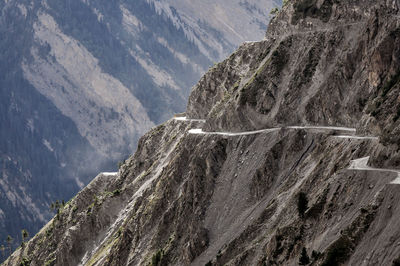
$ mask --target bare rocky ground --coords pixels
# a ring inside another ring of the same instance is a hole
[[[205,123],[199,121],[171,120],[155,128],[141,138],[135,155],[128,159],[115,175],[101,174],[62,209],[58,215],[31,240],[18,250],[4,264],[15,265],[25,262],[34,265],[298,265],[302,249],[306,248],[311,265],[391,265],[400,255],[400,185],[389,184],[398,177],[395,172],[348,169],[354,160],[369,156],[371,168],[398,169],[399,92],[400,40],[399,1],[385,1],[359,0],[350,2],[301,0],[289,2],[271,23],[265,41],[245,44],[229,58],[209,71],[192,91],[186,114],[189,118],[206,119]],[[335,130],[289,129],[294,125],[343,126],[357,128],[356,136],[375,136],[379,138],[340,138]],[[281,127],[275,131],[239,136],[189,134],[190,129],[202,128],[210,132],[239,132],[269,128]],[[309,201],[303,212],[298,209],[300,193]]]

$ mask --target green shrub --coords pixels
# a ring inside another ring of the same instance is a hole
[[[394,260],[393,259],[392,266],[400,266],[400,257],[398,258]]]
[[[50,228],[49,227],[46,231],[46,236],[48,237],[52,236],[53,231],[53,227],[51,225]]]
[[[54,259],[51,259],[47,261],[46,261],[44,265],[47,266],[52,266],[56,264],[56,258],[52,258]]]
[[[22,258],[22,259],[20,263],[20,266],[26,266],[30,265],[31,261],[29,258],[23,257]]]
[[[94,203],[93,203],[88,207],[87,212],[87,214],[90,214],[91,213],[93,208],[94,208]]]
[[[275,7],[276,8],[271,9],[270,13],[271,15],[275,15],[279,12],[279,8]]]
[[[305,247],[303,247],[299,260],[299,265],[308,265],[310,262],[309,255],[308,257],[307,251]]]
[[[313,250],[311,256],[311,258],[315,261],[319,259],[322,254],[320,252]]]
[[[307,196],[304,192],[300,192],[298,196],[298,200],[297,207],[299,215],[299,216],[303,218],[304,216],[304,214],[308,207],[308,201]]]
[[[152,256],[151,265],[152,266],[158,266],[161,261],[163,255],[163,251],[160,249]]]
[[[347,260],[349,255],[351,254],[352,248],[352,244],[349,238],[345,236],[341,236],[336,242],[332,244],[328,250],[326,259],[322,265],[325,266],[332,266],[339,265]]]
[[[120,227],[117,232],[116,236],[117,238],[121,236],[123,232],[123,227]]]

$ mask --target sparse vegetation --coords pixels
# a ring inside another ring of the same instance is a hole
[[[290,37],[281,42],[276,50],[274,50],[271,56],[271,58],[270,65],[271,63],[274,69],[273,75],[280,76],[280,73],[288,62],[288,48],[291,47],[292,43],[292,38]]]
[[[320,252],[313,250],[311,256],[311,257],[314,261],[318,260],[321,256],[322,255],[321,252]]]
[[[123,231],[123,227],[120,227],[117,232],[116,234],[116,238],[120,237],[121,236]]]
[[[53,226],[50,226],[46,231],[46,236],[49,237],[52,235],[54,227],[53,229]]]
[[[1,244],[0,249],[2,256],[3,258],[5,255],[5,251],[6,249],[3,244],[2,246]]]
[[[299,265],[308,265],[310,262],[309,255],[308,257],[307,251],[305,247],[303,247],[299,260]]]
[[[307,196],[304,192],[300,192],[298,195],[298,200],[297,207],[299,215],[302,218],[304,218],[305,211],[307,210],[308,206],[308,201]]]
[[[31,259],[26,257],[22,257],[20,264],[20,266],[26,266],[30,265],[31,261]]]
[[[222,256],[221,250],[219,250],[216,256],[217,260]]]
[[[8,234],[6,241],[8,245],[9,250],[9,254],[11,254],[12,248],[11,247],[13,242],[13,238],[9,235]]]
[[[327,256],[323,264],[321,265],[326,266],[332,266],[339,265],[347,260],[348,255],[351,253],[352,249],[352,244],[350,240],[347,236],[342,236],[328,249],[327,254]]]
[[[357,101],[360,108],[360,111],[362,111],[366,104],[368,100],[369,99],[363,98],[358,98],[358,99]]]
[[[400,257],[398,258],[394,260],[393,259],[392,266],[400,266]]]
[[[236,81],[233,86],[232,91],[236,91],[239,87],[240,83],[240,81]]]
[[[46,261],[44,265],[47,266],[52,266],[56,264],[56,258],[52,258],[54,259],[51,259],[47,261]]]
[[[276,243],[276,247],[273,253],[273,258],[277,258],[284,250],[283,246],[282,248],[282,244],[283,236],[281,235],[276,235],[275,237]]]
[[[51,203],[50,206],[50,210],[55,211],[56,213],[56,219],[59,220],[61,212],[65,205],[65,201],[63,200],[60,202],[59,200],[55,200],[57,201]]]
[[[94,202],[88,207],[87,212],[87,214],[91,214],[92,210],[94,207]]]
[[[276,8],[271,9],[270,14],[274,16],[279,12],[279,8],[275,7]]]
[[[24,228],[21,232],[23,243],[25,242],[28,237],[29,239],[29,234],[27,230],[25,229]]]
[[[160,263],[162,259],[163,254],[163,250],[159,249],[152,257],[151,262],[151,266],[156,266],[160,265]]]

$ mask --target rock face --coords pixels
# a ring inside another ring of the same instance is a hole
[[[153,126],[166,120],[176,113],[184,111],[190,89],[213,62],[222,59],[245,40],[262,38],[269,18],[266,14],[280,1],[264,0],[256,4],[236,1],[229,10],[242,16],[242,23],[230,23],[227,11],[214,4],[206,5],[206,1],[182,1],[172,3],[156,1],[78,1],[0,0],[0,137],[0,244],[5,244],[5,236],[10,235],[15,238],[14,247],[20,243],[20,232],[24,227],[33,235],[52,217],[47,206],[55,200],[69,199],[88,183],[98,171],[115,169],[118,161],[124,159],[136,149],[138,139]],[[207,6],[219,13],[219,24],[214,21],[207,22],[211,13]],[[203,10],[196,18],[191,13]]]
[[[399,176],[399,119],[400,20],[400,1],[331,1],[296,0],[288,2],[271,22],[264,41],[244,44],[230,57],[210,70],[192,90],[186,112],[187,118],[207,120],[173,119],[153,129],[140,139],[137,152],[122,165],[118,173],[98,176],[60,211],[34,238],[20,248],[4,264],[15,265],[24,262],[36,265],[297,265],[308,260],[315,265],[391,265],[399,256],[400,185],[390,183]],[[272,127],[276,130],[255,132]]]
[[[236,48],[238,44],[248,41],[260,40],[259,36],[263,36],[267,27],[266,20],[269,16],[270,10],[278,5],[281,6],[282,1],[265,1],[249,0],[245,1],[237,0],[222,0],[218,1],[206,0],[198,1],[176,0],[153,0],[149,1],[154,4],[156,9],[171,17],[175,23],[181,26],[187,36],[192,39],[195,44],[197,44],[201,52],[214,59],[217,55],[221,61]]]

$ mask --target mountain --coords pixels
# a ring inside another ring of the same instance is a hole
[[[117,173],[100,174],[70,201],[60,207],[57,215],[35,236],[20,248],[6,261],[5,265],[31,264],[38,265],[368,265],[397,265],[400,260],[400,229],[398,225],[400,210],[400,161],[398,132],[400,128],[399,96],[400,84],[400,1],[372,0],[339,1],[331,0],[294,0],[286,2],[270,23],[264,40],[244,43],[229,57],[209,70],[192,89],[185,114],[173,118],[149,131],[139,141],[136,153],[123,163]]]
[[[201,53],[205,54],[210,58],[222,60],[242,43],[246,41],[253,41],[261,39],[265,32],[270,10],[277,6],[281,6],[282,1],[230,0],[211,1],[211,0],[194,1],[180,0],[150,0],[149,2],[153,3],[158,12],[163,13],[170,17],[179,28],[183,29],[186,35],[190,39],[199,47]]]
[[[161,1],[129,0],[107,1],[75,1],[65,0],[45,1],[9,0],[0,2],[0,155],[0,228],[1,242],[6,245],[5,236],[10,235],[15,238],[14,246],[21,242],[20,232],[24,227],[33,235],[52,217],[49,208],[50,202],[68,200],[90,181],[96,172],[116,169],[117,162],[123,160],[136,149],[138,139],[153,126],[184,110],[190,89],[213,62],[221,59],[247,38],[261,39],[267,23],[269,10],[279,3],[269,0],[253,2],[234,1],[223,3],[231,7],[221,10],[221,5],[202,1],[183,1],[171,3]],[[242,16],[242,23],[231,23],[229,11]],[[220,15],[217,24],[209,19],[213,8]]]

